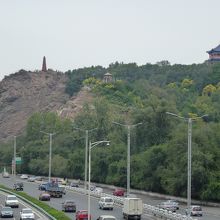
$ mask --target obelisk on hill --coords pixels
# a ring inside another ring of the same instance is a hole
[[[46,59],[45,55],[43,58],[42,70],[43,72],[47,72]]]

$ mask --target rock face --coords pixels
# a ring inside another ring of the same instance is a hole
[[[65,93],[65,87],[67,79],[66,75],[62,73],[58,72],[51,71],[43,72],[28,72],[21,69],[19,72],[6,77],[0,82],[0,142],[4,141],[14,135],[18,135],[24,131],[26,124],[28,118],[35,112],[47,112],[51,111],[56,112],[61,116],[66,117],[74,117],[78,111],[82,108],[83,102],[84,104],[83,98],[87,96],[86,100],[89,100],[90,95],[84,93],[89,93],[85,90],[81,91],[78,96],[70,98],[68,94]]]

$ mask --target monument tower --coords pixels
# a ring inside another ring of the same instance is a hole
[[[46,59],[45,55],[43,58],[42,70],[43,72],[47,72]]]

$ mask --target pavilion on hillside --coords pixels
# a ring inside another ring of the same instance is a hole
[[[213,62],[218,61],[220,61],[220,45],[216,46],[218,47],[212,49],[209,51],[206,52],[209,54],[209,61]]]

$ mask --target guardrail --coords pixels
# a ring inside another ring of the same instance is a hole
[[[23,201],[30,205],[45,215],[48,219],[53,220],[58,220],[52,216],[43,209],[30,201],[16,193],[13,192],[2,188],[0,188],[0,191],[2,191],[6,193],[16,195],[16,197],[17,197]]]
[[[197,220],[188,216],[176,213],[153,206],[151,205],[145,204],[143,205],[144,211],[144,213],[149,214],[153,216],[157,217],[161,219],[172,220]],[[122,197],[114,196],[109,194],[96,192],[95,191],[91,191],[90,194],[94,196],[99,198],[103,196],[105,196],[112,197],[115,203],[120,204],[118,205],[123,205],[124,201],[124,198]],[[66,189],[68,189],[84,194],[88,194],[88,190],[87,189],[85,193],[85,189],[76,187],[66,186]]]

